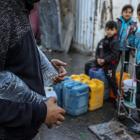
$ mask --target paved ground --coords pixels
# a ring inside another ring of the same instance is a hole
[[[67,115],[66,118],[65,122],[60,126],[52,129],[50,130],[46,129],[46,135],[44,140],[97,140],[97,138],[88,130],[88,126],[94,124],[96,124],[108,121],[115,117],[115,113],[114,108],[112,104],[108,102],[106,102],[103,108],[93,112],[89,112],[81,116],[77,117],[72,117]],[[47,55],[50,59],[53,58],[58,58],[68,63],[68,67],[67,68],[68,74],[75,74],[82,73],[84,69],[84,63],[91,57],[83,55],[72,52],[68,54],[58,53],[47,53]],[[139,136],[133,135],[135,139],[136,140],[140,140]]]
[[[46,135],[46,140],[80,140],[97,140],[95,136],[88,130],[88,126],[92,124],[95,124],[100,123],[105,121],[109,121],[113,116],[113,108],[111,104],[110,103],[106,103],[104,106],[104,108],[96,111],[94,112],[89,112],[79,117],[76,117],[66,116],[66,119],[64,123],[60,127],[54,128],[51,130],[47,130]]]

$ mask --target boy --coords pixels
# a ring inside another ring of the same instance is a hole
[[[136,21],[135,23],[132,19],[133,12],[134,10],[132,6],[128,4],[129,5],[125,5],[122,9],[122,16],[121,14],[120,18],[117,19],[118,27],[118,33],[120,45],[120,56],[124,54],[122,53],[125,52],[125,56],[124,60],[128,62],[129,62],[130,54],[131,49],[127,47],[129,46],[128,45],[132,47],[133,47],[133,42],[135,37],[134,36],[135,32],[137,28],[137,26]],[[128,65],[125,65],[124,68],[124,72],[128,72]]]
[[[106,35],[98,44],[96,52],[96,56],[94,62],[93,60],[86,63],[85,68],[85,73],[87,74],[89,73],[89,69],[93,67],[97,67],[102,68],[104,69],[105,75],[115,95],[117,95],[117,88],[116,81],[116,77],[115,75],[118,62],[119,53],[118,49],[119,47],[119,43],[117,37],[117,23],[113,21],[108,21],[106,24],[105,29]]]

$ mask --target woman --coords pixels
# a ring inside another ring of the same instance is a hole
[[[4,131],[4,139],[9,140],[28,140],[33,138],[36,134],[41,124],[46,121],[44,119],[49,117],[49,114],[52,113],[51,107],[52,106],[55,106],[55,111],[53,110],[56,114],[53,116],[58,116],[58,110],[61,110],[58,118],[54,117],[55,121],[51,121],[50,125],[51,124],[59,122],[58,120],[62,121],[64,120],[63,115],[64,111],[57,107],[55,103],[52,100],[52,105],[50,106],[44,107],[44,105],[46,106],[46,102],[44,102],[45,93],[44,88],[49,83],[55,82],[61,80],[66,73],[66,72],[62,66],[67,65],[59,60],[53,60],[52,62],[58,69],[60,73],[57,72],[52,65],[41,51],[37,48],[31,28],[29,20],[29,14],[31,9],[33,8],[34,0],[0,0],[0,60],[0,99],[5,100],[11,101],[12,103],[16,102],[18,104],[22,103],[24,104],[26,103],[38,105],[43,104],[41,110],[35,107],[36,113],[37,111],[39,116],[40,113],[41,118],[36,115],[32,115],[32,109],[26,114],[20,114],[20,108],[17,112],[17,118],[14,117],[13,120],[20,118],[20,115],[26,115],[23,117],[24,125],[18,125],[19,121],[18,120],[12,125],[5,126],[3,120],[4,118],[1,119],[1,123],[0,125]],[[33,123],[31,118],[29,122],[27,121],[25,122],[26,118],[30,118],[29,115],[34,118],[36,118]],[[9,113],[7,120],[11,121],[11,116]],[[13,114],[17,110],[11,110]]]

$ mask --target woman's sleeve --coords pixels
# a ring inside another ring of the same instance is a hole
[[[8,100],[6,100],[0,99],[0,126],[9,127],[21,127],[25,126],[29,127],[35,124],[38,126],[40,126],[45,120],[46,115],[47,113],[47,109],[45,104],[43,103],[45,102],[37,103],[20,103],[12,102]]]

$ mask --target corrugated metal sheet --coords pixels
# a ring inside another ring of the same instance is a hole
[[[81,47],[80,49],[88,52],[92,51],[93,47],[93,38],[94,26],[93,28],[94,24],[94,18],[95,4],[95,0],[86,0],[88,1],[82,0],[76,0],[76,22],[75,35],[74,42],[82,46]]]

